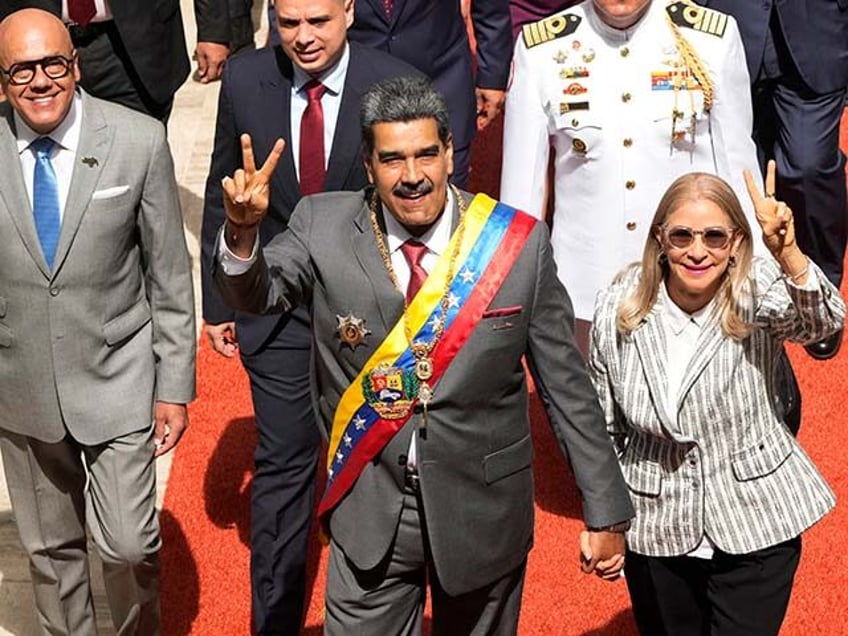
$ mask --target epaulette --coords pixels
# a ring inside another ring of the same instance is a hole
[[[525,45],[528,49],[543,43],[559,38],[567,36],[575,32],[582,20],[580,16],[569,13],[561,13],[538,21],[524,25],[522,28],[522,36]]]
[[[680,27],[692,29],[719,37],[723,37],[727,25],[728,15],[719,11],[707,8],[685,1],[679,1],[667,6],[666,11],[673,23]]]

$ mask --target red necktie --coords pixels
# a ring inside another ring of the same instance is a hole
[[[411,303],[413,299],[426,279],[428,274],[421,264],[422,259],[427,252],[427,247],[422,243],[413,239],[405,241],[401,246],[401,250],[409,265],[410,269],[410,276],[406,294],[407,303]]]
[[[383,7],[387,18],[391,18],[393,12],[394,6],[394,0],[382,0]]]
[[[323,191],[325,178],[324,127],[324,119],[321,98],[327,88],[315,79],[305,85],[308,104],[301,119],[299,157],[300,184],[301,194],[304,196]]]
[[[96,14],[96,9],[94,0],[68,0],[67,4],[69,17],[72,22],[81,26],[86,26]]]

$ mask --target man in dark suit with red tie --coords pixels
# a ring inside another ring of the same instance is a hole
[[[258,152],[268,153],[279,136],[288,142],[274,180],[270,208],[259,229],[262,246],[286,229],[291,212],[303,195],[332,190],[355,190],[366,185],[358,120],[360,97],[375,82],[390,77],[417,73],[413,68],[381,52],[347,41],[346,32],[353,19],[353,0],[277,0],[275,16],[282,46],[250,51],[231,59],[225,68],[220,97],[214,149],[206,192],[202,236],[203,312],[213,349],[225,356],[239,354],[250,378],[258,436],[251,496],[251,580],[254,631],[259,634],[297,634],[301,626],[304,600],[307,539],[313,505],[313,485],[320,442],[309,393],[310,327],[307,312],[302,308],[287,314],[261,317],[230,310],[220,299],[209,278],[216,234],[224,219],[221,179],[242,165],[240,134],[249,133]]]
[[[387,52],[409,63],[431,78],[436,89],[445,97],[450,114],[454,151],[454,169],[452,181],[462,187],[468,179],[471,145],[477,129],[482,129],[496,117],[502,108],[512,54],[512,41],[508,0],[479,0],[471,3],[471,20],[477,45],[476,78],[472,70],[472,57],[467,31],[458,0],[356,0],[355,19],[349,34],[350,39]]]

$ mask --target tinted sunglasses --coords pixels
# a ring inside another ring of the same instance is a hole
[[[10,85],[28,85],[35,77],[37,69],[39,66],[46,76],[52,80],[57,80],[63,78],[69,74],[73,66],[76,57],[68,58],[60,55],[43,58],[39,60],[23,62],[13,64],[8,70],[0,67],[0,71],[8,76]]]
[[[736,231],[736,228],[728,228],[719,226],[713,227],[708,227],[701,230],[695,230],[686,226],[670,226],[672,227],[661,226],[667,241],[670,245],[676,248],[688,248],[694,243],[696,235],[700,235],[704,246],[708,249],[722,250],[727,247]]]

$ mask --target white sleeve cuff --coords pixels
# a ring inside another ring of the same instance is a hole
[[[219,231],[217,256],[224,274],[228,276],[237,276],[246,273],[256,261],[259,244],[259,237],[257,233],[252,251],[250,257],[246,259],[240,257],[233,253],[227,245],[224,235],[225,226]]]

